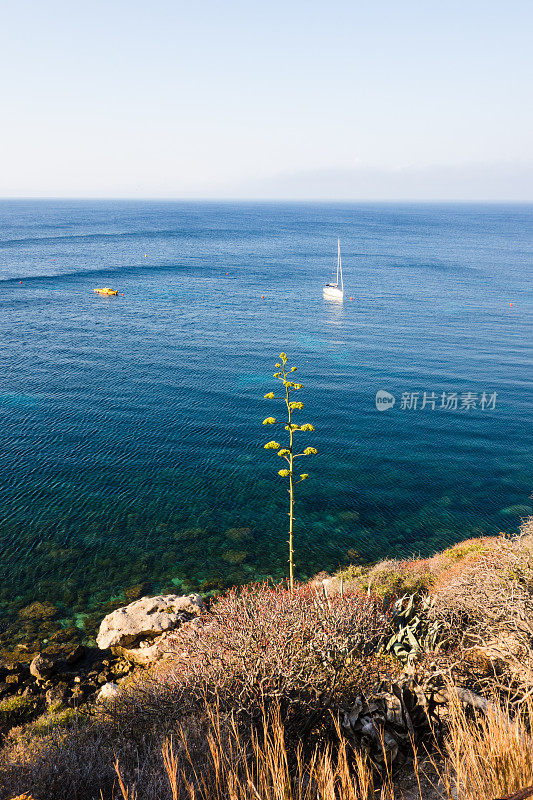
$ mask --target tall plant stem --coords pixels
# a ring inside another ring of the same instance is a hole
[[[294,588],[294,560],[293,537],[294,515],[294,490],[293,467],[293,461],[294,457],[293,452],[293,433],[291,422],[292,409],[290,405],[289,388],[286,386],[286,403],[288,411],[289,441],[289,491],[290,499],[289,522],[289,579],[290,591],[292,592]],[[284,380],[287,381],[287,376],[285,371],[285,367],[283,367]]]
[[[278,470],[278,475],[285,479],[289,477],[289,486],[287,490],[289,494],[289,535],[288,539],[289,549],[289,581],[290,591],[294,591],[294,491],[296,485],[309,478],[308,473],[303,473],[298,476],[298,480],[294,480],[294,468],[297,458],[318,454],[315,447],[305,447],[302,452],[294,452],[294,432],[311,432],[316,429],[309,422],[300,425],[292,423],[293,411],[302,411],[305,405],[299,401],[291,401],[291,393],[303,389],[302,384],[291,381],[289,373],[297,372],[297,367],[293,366],[287,369],[287,356],[283,351],[280,355],[281,363],[276,363],[276,367],[281,371],[274,374],[274,378],[282,382],[285,390],[285,397],[281,391],[278,396],[273,392],[264,395],[265,399],[285,402],[287,410],[287,424],[282,420],[277,420],[273,417],[268,417],[263,421],[263,425],[282,425],[289,434],[289,440],[288,447],[280,445],[277,441],[272,440],[264,444],[264,449],[278,451],[277,455],[283,458],[289,467]]]

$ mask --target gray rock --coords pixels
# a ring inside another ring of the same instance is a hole
[[[72,665],[77,663],[86,653],[86,649],[83,645],[77,644],[67,653],[65,660],[67,665]]]
[[[51,688],[47,690],[45,694],[45,698],[47,706],[51,706],[65,702],[68,694],[68,686],[64,683],[59,683],[58,685]]]
[[[129,647],[137,645],[142,641],[153,639],[168,631],[174,630],[183,623],[200,614],[205,609],[200,595],[179,596],[175,595],[162,595],[153,597],[145,597],[131,603],[127,606],[118,609],[105,617],[101,624],[96,641],[99,648],[104,649],[115,647]]]
[[[141,642],[141,646],[130,648],[117,647],[113,649],[132,665],[146,666],[160,659],[164,653],[163,645],[165,633],[161,636],[149,642],[145,641]]]
[[[49,677],[53,670],[53,663],[45,657],[41,655],[37,655],[32,661],[29,668],[31,674],[39,681],[44,681]]]
[[[102,686],[96,698],[97,702],[101,702],[115,699],[120,692],[119,686],[113,682],[108,682]]]

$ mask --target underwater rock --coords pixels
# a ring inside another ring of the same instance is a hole
[[[63,662],[61,669],[70,667],[80,661],[84,656],[86,652],[85,646],[80,644],[62,644],[51,643],[42,648],[41,654],[53,661],[55,668]]]
[[[126,600],[131,602],[140,598],[148,589],[148,583],[138,583],[123,590]]]
[[[516,504],[503,509],[502,509],[500,513],[509,516],[518,516],[525,517],[533,514],[533,509],[531,506],[523,504]]]
[[[246,551],[227,550],[222,554],[222,558],[226,561],[231,564],[237,565],[242,563],[246,558],[248,554]]]
[[[24,619],[35,621],[41,621],[53,619],[57,614],[57,608],[52,603],[46,602],[34,601],[29,605],[21,609],[18,615]]]
[[[174,629],[186,621],[200,614],[204,609],[204,605],[200,595],[192,594],[187,596],[169,595],[142,598],[107,615],[101,623],[96,641],[99,648],[103,649],[119,647],[124,648],[135,646],[144,640],[154,639],[163,633]]]
[[[358,522],[360,518],[359,512],[352,510],[346,510],[338,513],[337,517],[339,521],[344,522]]]
[[[240,528],[233,527],[227,530],[225,535],[230,539],[237,542],[245,540],[250,538],[252,533],[251,529],[246,527]]]

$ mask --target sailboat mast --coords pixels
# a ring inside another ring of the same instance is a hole
[[[340,251],[340,239],[338,239],[338,254],[337,277],[337,287],[339,284],[339,270],[340,272],[340,277],[341,291],[343,291],[343,284],[342,265],[342,261]]]

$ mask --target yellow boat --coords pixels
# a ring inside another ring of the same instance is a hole
[[[118,291],[108,287],[103,287],[105,288],[96,288],[95,287],[94,292],[105,296],[118,295]]]

